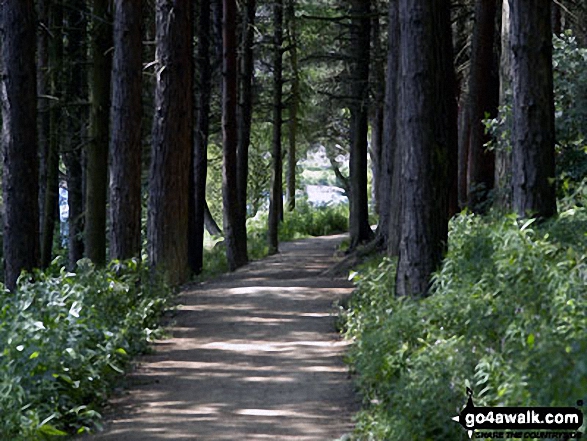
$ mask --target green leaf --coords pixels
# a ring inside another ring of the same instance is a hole
[[[62,431],[51,425],[46,424],[40,427],[39,426],[38,432],[41,434],[48,436],[65,436],[69,435],[66,432]]]
[[[535,339],[535,335],[532,333],[528,335],[527,340],[526,340],[528,345],[531,349],[534,347]]]

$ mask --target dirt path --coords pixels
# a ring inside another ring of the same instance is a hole
[[[116,412],[103,433],[92,438],[102,440],[200,440],[205,441],[270,440],[274,441],[305,440],[335,440],[351,430],[351,416],[358,408],[352,385],[342,360],[345,344],[334,331],[333,301],[351,292],[349,282],[320,277],[320,273],[333,263],[333,252],[343,236],[331,236],[287,243],[281,246],[281,254],[253,263],[238,271],[184,292],[180,299],[181,305],[171,330],[172,338],[155,344],[156,354],[142,358],[140,369],[129,378],[133,386],[128,394],[115,403]]]

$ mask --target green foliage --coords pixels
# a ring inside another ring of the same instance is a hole
[[[348,231],[348,205],[344,204],[332,205],[328,204],[324,205],[314,205],[304,201],[297,201],[295,210],[293,212],[285,211],[284,219],[279,226],[279,241],[289,241],[306,237],[327,235],[340,233]],[[255,218],[249,220],[249,235],[257,240],[267,242],[267,213],[261,213]]]
[[[346,336],[354,342],[348,359],[358,374],[358,383],[368,406],[358,417],[357,438],[362,440],[449,439],[465,439],[464,430],[449,419],[459,413],[466,400],[465,387],[469,386],[475,391],[475,405],[537,406],[568,406],[587,396],[587,253],[587,208],[575,208],[562,213],[559,218],[539,225],[530,220],[523,223],[512,217],[485,219],[471,215],[460,215],[452,221],[447,255],[442,267],[435,276],[431,295],[426,299],[396,298],[393,292],[395,263],[387,259],[360,269],[353,275],[357,290],[343,314],[346,325]]]
[[[306,201],[298,201],[293,212],[286,211],[283,222],[279,224],[279,238],[280,242],[315,236],[327,235],[341,233],[348,231],[348,204],[314,206]],[[247,222],[248,250],[249,259],[254,260],[266,257],[268,253],[267,236],[267,230],[268,216],[267,212],[260,212],[253,218],[249,218]],[[212,247],[204,250],[204,259],[203,278],[209,278],[227,272],[228,268],[225,253],[225,248],[222,242],[218,242]]]
[[[553,36],[553,68],[557,165],[557,184],[560,198],[576,192],[587,173],[587,49],[580,47],[572,32],[568,31],[559,37]],[[497,118],[486,120],[486,127],[489,133],[493,136],[493,140],[488,144],[488,148],[505,151],[511,151],[511,128],[513,120],[511,102],[511,96],[509,96],[505,105],[501,107]]]
[[[169,291],[159,284],[149,283],[149,275],[137,260],[114,262],[104,269],[96,269],[88,260],[81,260],[76,274],[59,267],[58,258],[47,271],[21,276],[16,292],[2,292],[0,316],[0,346],[4,349],[0,355],[0,432],[2,439],[19,440],[40,440],[66,434],[87,432],[99,426],[99,407],[104,403],[113,384],[128,365],[131,356],[144,351],[156,333],[158,319],[168,304]]]

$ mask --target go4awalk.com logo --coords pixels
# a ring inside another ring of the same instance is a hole
[[[456,422],[460,423],[467,432],[470,438],[517,439],[579,439],[583,435],[578,431],[583,423],[583,412],[575,407],[474,407],[471,389],[467,388],[468,401],[466,405],[462,410],[460,414],[452,418]],[[578,401],[578,406],[582,406],[584,402]]]

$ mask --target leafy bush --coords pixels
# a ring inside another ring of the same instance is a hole
[[[279,230],[279,241],[287,241],[314,236],[320,236],[340,233],[348,231],[348,204],[343,204],[333,205],[329,204],[323,205],[315,205],[305,201],[298,201],[293,212],[286,211],[284,215],[284,220],[280,223]],[[267,213],[263,213],[250,220],[248,224],[250,235],[266,242],[267,220]]]
[[[462,215],[452,220],[447,257],[435,277],[431,296],[425,299],[397,298],[393,294],[394,263],[388,259],[361,269],[354,276],[357,290],[343,316],[346,322],[346,336],[354,342],[348,359],[358,374],[358,383],[368,406],[358,417],[357,437],[364,440],[460,439],[466,436],[459,425],[449,419],[459,413],[466,400],[465,387],[469,386],[475,391],[475,405],[506,405],[571,406],[576,400],[587,398],[587,256],[587,208],[575,208],[562,213],[559,218],[539,225],[531,221],[521,222],[512,217],[485,219],[471,215]]]
[[[557,164],[556,177],[560,198],[575,193],[582,181],[587,175],[587,69],[587,49],[581,47],[570,30],[560,36],[553,36],[553,68]],[[511,104],[507,102],[500,110],[497,118],[486,120],[487,131],[493,136],[493,141],[489,143],[488,148],[498,150],[511,151],[511,130],[513,118]],[[506,101],[511,101],[510,95]]]
[[[115,379],[123,373],[131,356],[144,350],[157,328],[158,319],[168,303],[169,291],[160,285],[149,283],[148,275],[137,260],[114,262],[104,269],[96,269],[88,260],[82,260],[76,273],[67,272],[56,263],[49,270],[21,276],[16,292],[2,292],[0,316],[0,344],[3,350],[0,354],[0,433],[3,439],[30,441],[68,433],[83,433],[99,426],[100,415],[97,410],[105,401]]]

